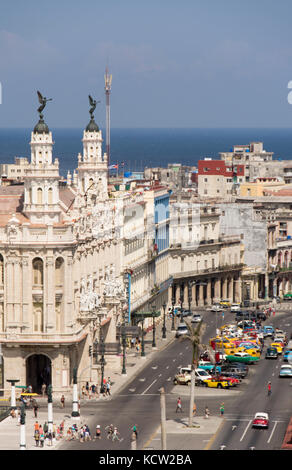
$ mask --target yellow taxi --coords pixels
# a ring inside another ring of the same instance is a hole
[[[224,308],[228,308],[231,307],[231,302],[228,300],[222,300],[218,303]]]
[[[277,350],[278,354],[282,354],[284,348],[281,342],[279,342],[275,341],[271,343],[270,346],[271,347],[275,347]]]

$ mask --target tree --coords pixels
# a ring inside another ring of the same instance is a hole
[[[192,360],[191,383],[190,403],[189,412],[189,422],[188,426],[192,428],[193,418],[193,412],[195,389],[195,369],[197,365],[199,358],[199,354],[203,346],[201,343],[201,339],[202,335],[205,330],[205,325],[202,327],[203,324],[202,321],[195,327],[191,325],[187,320],[186,323],[188,329],[188,333],[186,335],[181,337],[181,340],[187,340],[191,342],[192,346]]]

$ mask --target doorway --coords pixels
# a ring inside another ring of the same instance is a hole
[[[35,354],[28,357],[26,361],[26,386],[31,385],[34,393],[41,393],[42,385],[44,384],[47,386],[51,384],[51,360],[46,355],[40,354]]]

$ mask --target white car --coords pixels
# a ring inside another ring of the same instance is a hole
[[[213,304],[215,305],[212,305],[211,310],[212,312],[216,312],[223,311],[223,307],[222,309],[221,305],[217,304]]]
[[[199,314],[193,314],[192,318],[191,319],[191,323],[200,323],[202,320],[202,316]]]
[[[186,324],[184,323],[180,323],[177,328],[176,333],[176,338],[180,337],[184,335],[188,334],[189,331]]]
[[[240,306],[241,305],[237,303],[233,303],[231,306],[230,310],[232,311],[230,312],[237,312],[241,310]]]

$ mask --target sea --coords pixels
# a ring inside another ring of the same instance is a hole
[[[265,150],[274,152],[274,160],[292,160],[292,129],[288,128],[179,128],[132,129],[113,128],[111,132],[111,154],[110,165],[119,164],[120,170],[124,161],[124,171],[143,171],[145,167],[167,167],[167,163],[179,163],[196,167],[198,160],[208,157],[214,159],[219,158],[218,152],[231,151],[233,145],[248,144],[253,141],[263,141]],[[72,129],[52,128],[54,147],[53,155],[59,159],[60,173],[65,178],[68,170],[72,173],[77,166],[77,154],[82,151],[82,141],[83,129]],[[31,129],[15,129],[1,128],[0,133],[0,163],[13,163],[15,157],[29,157]],[[105,151],[105,130],[101,129],[104,140],[104,146],[103,151]]]

